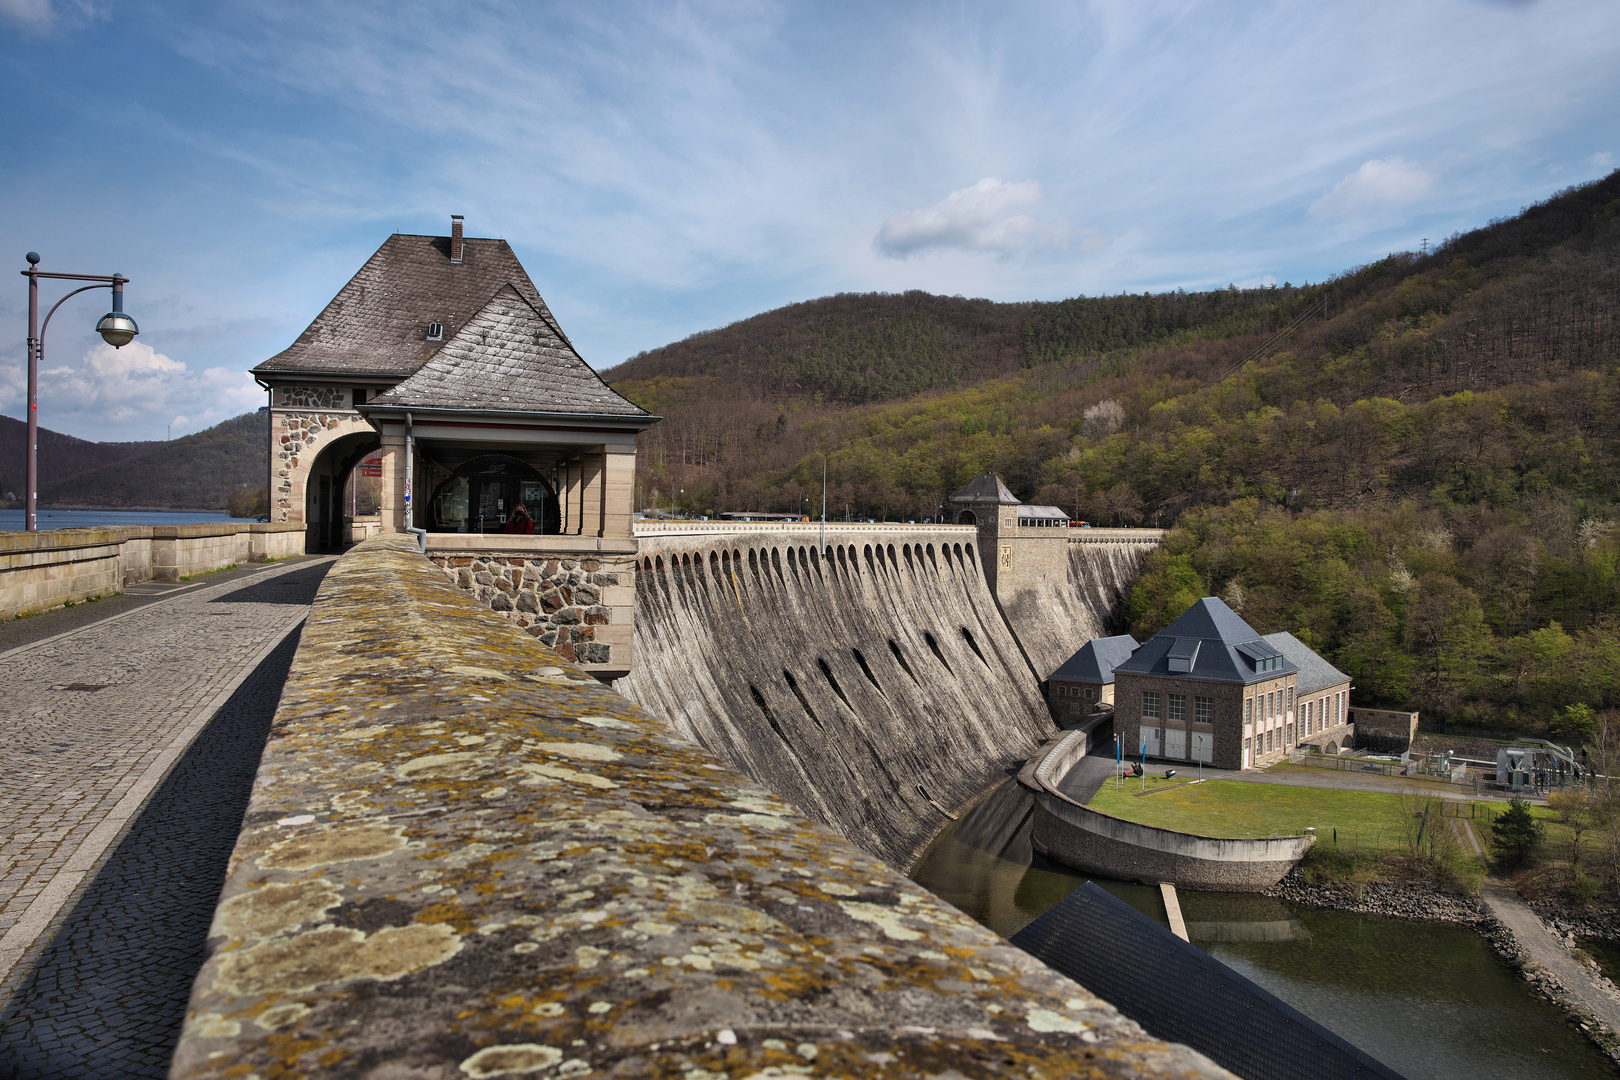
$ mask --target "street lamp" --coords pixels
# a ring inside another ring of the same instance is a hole
[[[29,309],[27,393],[28,398],[26,487],[25,498],[25,527],[27,531],[37,531],[37,487],[38,371],[43,349],[43,336],[54,313],[68,298],[91,289],[110,287],[112,291],[112,309],[97,322],[96,330],[108,344],[118,348],[130,343],[139,332],[136,322],[123,312],[123,285],[131,280],[119,274],[108,276],[43,272],[36,269],[41,257],[37,252],[29,251],[25,257],[30,269],[19,272],[29,278]],[[67,293],[50,308],[41,326],[38,317],[38,283],[41,278],[94,282]]]

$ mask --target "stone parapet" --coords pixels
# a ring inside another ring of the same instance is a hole
[[[119,594],[130,584],[151,580],[170,581],[236,564],[304,554],[304,527],[257,523],[222,522],[180,526],[107,527],[0,533],[0,618],[48,610],[94,597]]]
[[[1229,1075],[1189,1049],[1153,1039],[1111,1007],[833,834],[478,605],[417,551],[415,539],[383,537],[355,547],[327,576],[309,616],[266,748],[171,1069],[173,1078],[275,1077],[721,1076],[1212,1077]]]

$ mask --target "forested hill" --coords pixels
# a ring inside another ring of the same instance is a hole
[[[1620,171],[1443,243],[1430,253],[1400,253],[1311,286],[1000,305],[923,296],[839,297],[793,306],[641,356],[607,374],[623,393],[667,418],[640,438],[640,502],[700,511],[803,508],[819,491],[825,454],[833,515],[929,518],[974,474],[996,470],[1019,496],[1104,522],[1178,525],[1133,597],[1128,616],[1137,634],[1153,633],[1200,594],[1228,594],[1263,631],[1295,630],[1356,677],[1360,702],[1422,707],[1431,718],[1542,730],[1571,704],[1620,709]]]
[[[230,419],[201,432],[167,441],[128,443],[95,443],[40,429],[40,507],[113,509],[130,508],[225,511],[233,495],[265,484],[267,441],[267,415],[255,412]],[[26,424],[0,416],[0,438],[11,444],[0,472],[6,505],[20,505],[23,488]]]
[[[63,434],[40,427],[37,453],[41,478],[72,476],[140,453],[159,444],[151,442],[94,442]],[[0,416],[0,503],[20,502],[25,491],[27,435],[27,423],[22,420]]]
[[[40,504],[62,507],[120,508],[125,507],[225,510],[233,494],[244,488],[257,489],[265,484],[268,437],[268,414],[250,413],[227,420],[207,430],[160,443],[141,453],[68,478],[41,483]]]

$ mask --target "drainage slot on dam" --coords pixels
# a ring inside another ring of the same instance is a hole
[[[880,694],[885,692],[872,671],[866,659],[859,649],[852,648],[851,651],[863,673],[867,679]]]
[[[920,685],[920,681],[912,670],[902,651],[894,639],[890,638],[887,642],[890,650],[897,662],[914,683]]]
[[[783,668],[783,675],[790,689],[812,721],[822,732],[825,739],[826,735],[825,729],[793,675],[789,670]]]
[[[930,649],[942,665],[950,672],[954,675],[954,671],[945,658],[936,640],[930,632],[924,631],[924,637]]]
[[[830,667],[826,660],[818,657],[817,663],[824,677],[839,699],[854,713],[853,707],[831,671]]]
[[[966,642],[973,652],[987,668],[991,667],[980,649],[970,631],[965,626],[961,628],[961,632]]]

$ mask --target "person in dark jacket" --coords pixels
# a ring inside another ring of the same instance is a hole
[[[534,533],[534,523],[523,504],[519,503],[515,508],[513,513],[506,523],[505,532],[509,533],[530,534]]]

